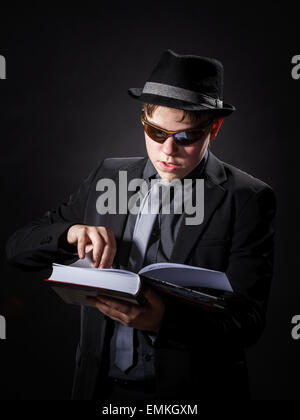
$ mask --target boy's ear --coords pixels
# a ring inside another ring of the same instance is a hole
[[[210,140],[212,140],[216,137],[221,126],[223,122],[224,118],[219,118],[215,120],[212,126],[210,134]]]

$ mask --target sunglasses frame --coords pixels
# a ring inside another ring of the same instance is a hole
[[[203,136],[202,136],[198,139],[191,142],[188,142],[186,145],[192,144],[202,139],[205,133],[205,130],[214,122],[215,118],[213,117],[208,120],[207,124],[197,127],[191,129],[183,130],[172,131],[164,129],[153,124],[144,119],[144,111],[142,111],[140,116],[141,120],[142,125],[143,124],[145,130],[145,125],[147,125],[158,130],[167,135],[164,139],[163,141],[156,140],[151,137],[146,131],[146,133],[152,140],[162,144],[170,137],[173,136],[178,133],[186,132],[190,132],[202,130],[203,132]],[[176,137],[174,137],[175,144],[179,145],[180,146],[185,146],[185,145],[185,144],[178,143]]]

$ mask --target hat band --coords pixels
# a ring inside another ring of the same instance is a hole
[[[155,82],[146,82],[144,87],[142,93],[147,94],[153,94],[166,97],[194,103],[199,103],[202,105],[214,108],[223,108],[223,100],[213,98],[207,95],[202,94],[182,88]]]

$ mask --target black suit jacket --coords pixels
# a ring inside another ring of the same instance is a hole
[[[176,398],[194,398],[198,399],[219,398],[247,398],[249,394],[244,348],[255,343],[261,335],[265,324],[265,314],[272,275],[275,202],[274,192],[267,184],[236,168],[219,160],[210,151],[203,175],[204,181],[204,222],[199,225],[181,225],[171,257],[171,262],[188,264],[226,272],[234,291],[239,295],[239,299],[231,303],[230,315],[210,315],[192,306],[166,301],[166,310],[155,345],[157,385],[161,399]],[[119,170],[127,171],[128,180],[141,177],[148,158],[111,158],[103,161],[83,182],[77,192],[71,195],[68,201],[49,211],[40,219],[29,224],[12,235],[7,244],[7,257],[11,263],[24,269],[37,270],[50,265],[54,261],[63,263],[70,257],[62,243],[64,234],[72,224],[101,225],[112,229],[116,237],[118,249],[113,267],[126,268],[127,264],[130,238],[123,236],[127,215],[99,215],[96,210],[96,201],[100,193],[96,191],[97,181],[102,178],[114,179],[117,185]],[[72,399],[92,399],[99,379],[98,395],[101,395],[101,378],[105,375],[107,366],[106,353],[111,321],[95,308],[81,307],[81,334],[76,355],[76,365],[72,395]]]

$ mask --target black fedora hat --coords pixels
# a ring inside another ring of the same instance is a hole
[[[236,110],[234,106],[223,102],[223,66],[221,62],[213,58],[191,55],[180,55],[169,49],[164,51],[158,63],[153,70],[149,78],[146,82],[143,88],[129,88],[128,92],[130,96],[142,102],[180,109],[194,111],[212,111],[221,116],[227,116]]]

